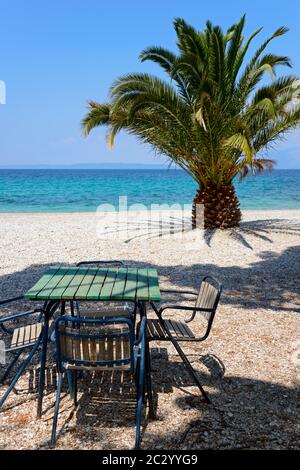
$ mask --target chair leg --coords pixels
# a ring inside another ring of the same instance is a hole
[[[22,349],[20,349],[15,355],[15,356],[5,371],[1,379],[1,383],[4,383],[8,376],[10,372],[16,363],[20,356],[22,352]]]
[[[73,373],[73,393],[74,405],[76,408],[78,404],[77,399],[77,370],[74,370]]]
[[[143,383],[140,379],[139,383],[138,390],[137,409],[136,414],[136,432],[135,449],[139,449],[140,447],[140,431],[141,421],[143,402]]]
[[[52,448],[55,444],[56,440],[56,432],[58,416],[59,408],[60,397],[62,382],[62,374],[60,371],[58,379],[56,397],[55,410],[54,414],[52,431],[51,440],[50,444]]]
[[[41,418],[42,412],[42,406],[44,389],[45,381],[45,372],[47,353],[48,334],[49,326],[49,317],[47,313],[45,316],[44,326],[42,336],[42,347],[41,360],[40,371],[39,384],[38,395],[37,414],[37,418]]]
[[[145,307],[144,303],[140,302],[137,303],[137,307],[139,310],[140,315],[140,319],[141,321],[146,314],[145,311]]]
[[[74,303],[72,300],[70,303],[71,316],[74,317],[75,316],[74,307]]]
[[[139,384],[140,376],[139,378],[140,372],[140,360],[138,359],[139,362],[138,363],[136,366],[135,377],[134,376],[135,381],[136,391],[136,398],[138,401],[139,393]]]
[[[68,369],[67,368],[66,373],[67,383],[71,398],[73,399],[74,395],[73,380],[73,372],[72,372]]]
[[[198,378],[196,373],[182,349],[179,345],[178,343],[173,337],[170,331],[165,323],[159,315],[158,316],[159,320],[163,328],[167,333],[170,341],[171,342],[178,353],[191,377],[192,377],[203,397],[203,402],[208,404],[212,403],[211,402],[208,396],[202,386]]]
[[[135,301],[134,307],[133,318],[132,316],[133,329],[135,332],[136,322],[136,318],[138,307],[137,301],[136,303]]]
[[[22,364],[20,368],[17,372],[15,376],[9,386],[6,392],[0,401],[0,409],[4,403],[9,395],[11,391],[12,391],[19,379],[25,371],[28,366],[30,363],[40,344],[40,343],[39,339],[36,344],[32,349],[27,358]]]
[[[202,386],[197,376],[195,371],[186,356],[181,348],[175,340],[171,339],[171,335],[169,332],[169,336],[170,338],[172,343],[177,351],[179,355],[193,379],[203,397],[203,402],[208,404],[212,403]]]
[[[153,396],[152,388],[151,367],[151,359],[149,343],[150,342],[146,341],[146,380],[147,396],[149,408],[149,412],[148,414],[150,419],[154,419],[156,418],[156,414],[154,409]]]

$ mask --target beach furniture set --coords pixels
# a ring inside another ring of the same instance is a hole
[[[149,419],[155,418],[152,386],[150,341],[170,341],[178,353],[191,377],[200,390],[204,402],[209,403],[209,398],[202,386],[196,373],[179,343],[184,342],[202,342],[209,336],[222,291],[222,285],[211,276],[206,276],[201,283],[199,292],[179,290],[161,290],[159,286],[159,278],[157,270],[152,268],[129,268],[119,261],[84,261],[74,266],[52,266],[23,297],[18,297],[0,302],[0,306],[9,306],[23,299],[35,303],[42,302],[42,306],[26,312],[11,314],[0,318],[0,327],[5,337],[10,338],[10,343],[5,352],[14,352],[14,358],[7,367],[2,377],[2,382],[6,381],[23,352],[27,354],[0,401],[1,407],[21,376],[30,364],[35,354],[40,351],[40,367],[38,389],[37,418],[41,418],[42,412],[48,344],[54,342],[58,376],[51,442],[52,447],[56,441],[56,432],[62,384],[65,376],[70,394],[77,407],[77,382],[83,370],[102,371],[128,371],[136,385],[136,430],[135,449],[140,447],[140,430],[143,405],[147,402]],[[166,298],[169,294],[190,297],[191,301],[182,305],[175,303],[160,306],[162,295]],[[200,313],[204,317],[206,325],[204,333],[200,336],[195,335],[189,326]],[[11,324],[16,320],[32,318],[32,322],[12,329]],[[167,316],[170,311],[176,312],[176,320]],[[149,318],[150,311],[155,318]]]

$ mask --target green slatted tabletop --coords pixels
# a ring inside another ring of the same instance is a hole
[[[132,301],[160,301],[160,293],[158,275],[157,270],[144,268],[143,269],[131,268],[106,268],[63,266],[51,267],[48,272],[42,276],[38,282],[25,294],[25,298],[32,300],[57,301],[77,300],[96,301],[113,301],[117,300]]]

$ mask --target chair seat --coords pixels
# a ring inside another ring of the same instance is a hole
[[[180,340],[189,339],[194,339],[195,336],[189,327],[184,322],[180,322],[172,320],[164,320],[166,325],[174,339]],[[147,334],[148,340],[158,340],[162,341],[164,340],[168,340],[168,336],[162,327],[158,319],[148,319],[147,324]]]
[[[10,349],[17,349],[31,346],[35,344],[39,337],[42,331],[43,323],[39,321],[39,323],[32,324],[18,328],[14,329],[11,342]]]

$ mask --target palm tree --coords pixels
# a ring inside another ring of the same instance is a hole
[[[205,204],[205,228],[225,228],[237,226],[242,218],[234,186],[234,180],[238,175],[243,179],[250,172],[255,175],[273,167],[274,161],[267,158],[266,151],[280,138],[300,124],[299,84],[297,77],[289,75],[276,78],[275,73],[278,66],[291,66],[289,58],[264,51],[272,40],[287,33],[287,28],[281,27],[259,47],[246,65],[245,60],[250,45],[262,28],[258,29],[245,41],[243,33],[246,19],[244,15],[239,22],[230,27],[225,34],[221,28],[208,22],[204,31],[198,31],[182,19],[174,19],[178,50],[177,54],[160,47],[150,47],[141,53],[140,58],[142,62],[150,60],[159,65],[168,74],[168,81],[143,73],[133,73],[122,76],[112,85],[109,102],[102,104],[90,101],[88,112],[82,122],[84,134],[88,135],[95,127],[103,125],[108,126],[108,141],[111,148],[118,132],[125,130],[153,148],[158,153],[166,156],[186,171],[199,185],[193,204],[193,224],[195,220],[197,203]],[[272,80],[269,84],[265,79],[266,71],[271,75]]]

